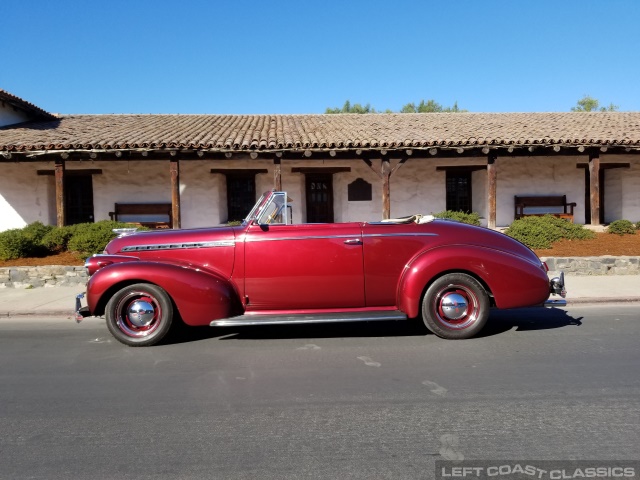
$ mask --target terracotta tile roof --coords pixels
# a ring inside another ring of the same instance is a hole
[[[565,113],[453,113],[405,114],[279,115],[68,115],[54,120],[33,122],[0,129],[0,151],[71,150],[97,149],[101,150],[182,148],[224,150],[258,150],[388,148],[453,147],[553,145],[577,146],[607,145],[640,147],[640,112],[604,112],[582,113],[569,112]]]
[[[38,107],[33,104],[22,99],[4,90],[0,89],[0,102],[5,102],[30,114],[35,119],[39,119],[52,120],[56,118],[56,116]]]

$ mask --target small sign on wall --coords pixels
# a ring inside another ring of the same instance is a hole
[[[363,179],[359,178],[353,182],[348,185],[348,201],[372,201],[372,185]]]

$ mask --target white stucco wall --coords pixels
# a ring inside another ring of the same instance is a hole
[[[15,228],[20,228],[32,222],[39,221],[45,224],[55,224],[56,217],[55,208],[55,185],[53,177],[37,175],[37,170],[53,168],[51,165],[43,162],[25,163],[3,162],[1,166],[2,170],[0,177],[0,231]]]
[[[577,202],[575,222],[584,223],[584,169],[577,169],[575,164],[588,162],[588,157],[502,157],[497,159],[497,226],[508,226],[513,220],[515,195],[567,195],[568,202]],[[282,161],[282,186],[292,199],[294,224],[306,221],[305,194],[305,174],[290,172],[293,167],[350,167],[352,171],[333,174],[335,222],[380,220],[382,213],[382,187],[380,178],[362,161],[322,160]],[[169,161],[129,161],[67,162],[67,169],[101,169],[103,173],[93,175],[95,221],[108,219],[115,202],[171,202]],[[266,168],[268,173],[256,175],[256,196],[273,188],[274,168],[272,161],[219,161],[199,160],[180,162],[180,180],[182,227],[186,228],[216,225],[227,221],[226,183],[224,175],[210,173],[212,168]],[[51,224],[56,222],[54,176],[37,174],[37,170],[53,170],[53,162],[2,162],[2,175],[0,179],[0,230],[21,227],[36,220]],[[485,165],[486,158],[461,158],[457,159],[410,159],[391,176],[391,215],[395,217],[417,213],[428,214],[445,210],[445,171],[436,171],[437,166]],[[631,163],[630,169],[612,169],[607,171],[605,189],[606,222],[621,218],[640,221],[640,155],[601,157],[601,163]],[[487,206],[487,180],[486,169],[472,173],[473,210],[480,213],[486,226]],[[360,177],[372,185],[372,201],[348,201],[348,185]],[[379,160],[373,160],[374,168],[379,169]]]
[[[604,219],[605,223],[609,223],[615,220],[623,218],[623,171],[627,170],[620,169],[610,169],[605,171],[604,188],[604,204],[605,202]]]
[[[631,155],[615,156],[611,155],[604,158],[606,161],[612,163],[630,163],[630,168],[613,169],[606,172],[607,177],[614,171],[620,177],[621,187],[621,191],[620,200],[623,204],[619,207],[615,206],[621,212],[619,217],[611,220],[624,219],[636,222],[640,221],[640,156],[636,155]],[[608,194],[615,191],[616,186],[612,186],[604,193]],[[607,210],[609,206],[607,203]]]
[[[577,163],[589,162],[587,157],[559,156],[555,157],[499,157],[497,161],[497,181],[496,204],[497,214],[496,223],[498,227],[507,226],[514,221],[514,196],[555,195],[566,195],[569,203],[576,201],[577,205],[573,212],[576,223],[584,223],[584,184],[584,169],[577,169]]]
[[[6,103],[0,102],[0,127],[20,123],[29,120],[29,117],[24,111],[16,109],[12,106]]]

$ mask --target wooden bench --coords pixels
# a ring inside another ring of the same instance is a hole
[[[171,203],[115,203],[114,211],[109,213],[111,220],[126,222],[157,229],[162,228],[172,228],[172,207]]]
[[[574,208],[577,203],[567,203],[565,194],[561,196],[515,196],[515,220],[527,216],[542,216],[547,214],[566,219],[573,223],[574,219]],[[539,209],[545,207],[553,207],[562,208],[563,212],[542,212],[538,211],[529,213],[525,213],[525,209],[530,208],[535,208]]]

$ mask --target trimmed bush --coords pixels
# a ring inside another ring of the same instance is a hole
[[[43,238],[51,231],[56,227],[48,225],[43,225],[40,221],[36,221],[26,226],[22,230],[27,237],[32,239],[35,244],[40,244]]]
[[[607,232],[611,234],[623,235],[628,234],[635,234],[636,230],[636,226],[630,221],[626,220],[617,220],[612,222],[607,229]]]
[[[35,247],[33,241],[29,236],[24,234],[23,229],[11,229],[1,232],[0,233],[0,259],[5,260],[11,260],[29,256]]]
[[[41,240],[55,227],[43,225],[39,220],[28,225],[21,229],[12,229],[0,233],[0,259],[7,260],[28,257],[46,256],[49,252],[48,249],[42,245]]]
[[[460,222],[480,226],[480,216],[477,212],[467,213],[460,211],[455,211],[447,210],[433,214],[434,217],[438,218],[454,220]]]
[[[57,253],[67,250],[69,240],[70,240],[76,230],[77,225],[69,225],[71,226],[59,227],[55,227],[46,234],[41,241],[42,245],[52,252]]]
[[[82,258],[86,258],[96,253],[102,253],[108,243],[118,235],[111,230],[119,228],[129,228],[133,225],[121,222],[108,220],[94,223],[87,223],[74,225],[75,228],[71,237],[68,241],[67,248],[69,251],[78,252]],[[150,230],[145,227],[139,227],[139,230]]]
[[[546,249],[551,248],[552,244],[561,239],[579,240],[584,239],[594,238],[595,234],[591,231],[586,229],[581,225],[572,223],[566,220],[549,215],[543,216],[527,216],[514,221],[504,233],[533,249]]]

